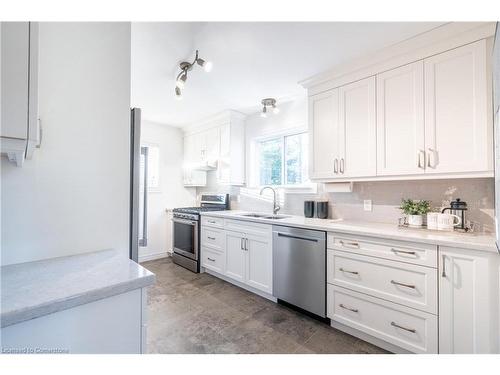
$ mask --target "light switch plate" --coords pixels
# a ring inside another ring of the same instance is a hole
[[[364,211],[372,211],[372,200],[364,200]]]

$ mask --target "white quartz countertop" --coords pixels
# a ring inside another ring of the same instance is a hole
[[[450,246],[483,251],[498,253],[495,243],[495,237],[489,234],[475,233],[443,232],[421,229],[400,228],[395,224],[328,219],[306,218],[301,216],[285,215],[290,217],[279,219],[269,219],[240,216],[249,212],[243,211],[230,210],[228,211],[220,211],[202,212],[202,216],[219,217],[261,223],[327,231],[332,231],[351,234],[364,235],[370,235],[398,240],[402,240],[446,246]]]
[[[151,285],[155,280],[155,275],[116,250],[103,250],[95,252],[25,263],[4,266],[0,268],[1,278],[1,311],[0,316],[1,328],[14,324],[126,292]]]

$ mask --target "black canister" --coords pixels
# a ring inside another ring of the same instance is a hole
[[[306,218],[310,218],[314,217],[314,201],[304,201],[304,215]]]
[[[317,218],[324,219],[328,218],[328,201],[318,201],[320,202],[316,202],[316,214]]]

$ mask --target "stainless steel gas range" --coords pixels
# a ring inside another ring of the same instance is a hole
[[[200,207],[193,207],[175,208],[173,211],[173,262],[194,272],[199,272],[200,268],[200,253],[199,249],[200,239],[200,213],[208,211],[220,211],[229,209],[229,194],[216,195],[202,195],[200,205]]]

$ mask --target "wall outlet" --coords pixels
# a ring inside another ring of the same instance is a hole
[[[372,211],[372,200],[364,200],[364,211]]]

